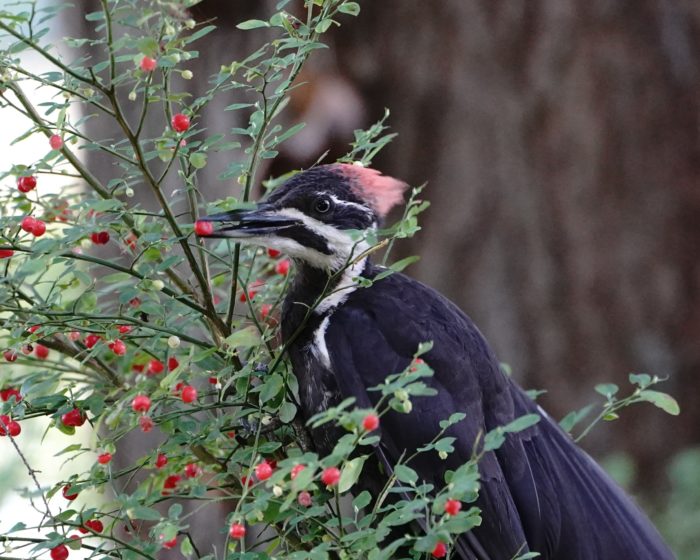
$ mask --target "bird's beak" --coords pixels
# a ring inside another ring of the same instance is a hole
[[[254,237],[259,237],[277,234],[280,231],[297,225],[299,221],[277,213],[269,206],[262,204],[252,209],[240,209],[214,214],[200,218],[197,223],[213,223],[213,230],[209,233],[207,227],[195,227],[201,237],[223,238],[238,238],[242,239]]]

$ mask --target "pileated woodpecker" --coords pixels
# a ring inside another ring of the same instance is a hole
[[[362,254],[368,247],[357,234],[375,229],[391,208],[402,200],[405,184],[371,169],[349,164],[318,165],[291,178],[252,210],[236,210],[202,218],[217,225],[211,237],[225,237],[282,250],[296,261],[297,271],[283,307],[282,332],[299,385],[303,416],[307,418],[352,396],[359,407],[372,407],[380,395],[367,389],[381,384],[387,375],[405,370],[421,342],[433,341],[432,349],[423,356],[435,373],[425,381],[438,392],[435,396],[414,398],[411,414],[387,413],[381,420],[381,442],[376,448],[377,462],[386,469],[431,440],[440,429],[439,422],[455,412],[466,412],[466,419],[451,427],[447,435],[455,436],[455,451],[444,461],[431,454],[419,454],[410,464],[423,480],[442,488],[445,472],[469,461],[478,436],[526,414],[539,413],[541,421],[521,433],[511,434],[500,450],[485,453],[479,464],[481,484],[477,505],[482,509],[482,524],[458,539],[453,558],[488,560],[508,560],[531,551],[540,553],[544,560],[666,560],[674,557],[648,519],[612,480],[511,378],[503,373],[492,350],[473,322],[456,306],[436,291],[402,274],[385,275],[365,289],[352,280],[359,276],[373,280],[382,270]],[[319,453],[330,453],[339,434],[327,425],[311,432]]]

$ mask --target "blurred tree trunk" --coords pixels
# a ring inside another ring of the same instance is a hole
[[[337,55],[345,74],[361,89],[371,117],[379,117],[384,107],[392,109],[391,124],[399,136],[375,165],[416,185],[429,180],[424,196],[433,202],[423,221],[423,231],[402,251],[423,257],[409,272],[445,293],[470,314],[525,386],[549,390],[542,403],[558,417],[592,400],[594,383],[613,380],[625,386],[628,372],[646,372],[671,378],[665,388],[680,398],[683,416],[674,419],[648,407],[623,414],[623,420],[593,434],[586,445],[599,453],[621,448],[633,453],[641,463],[645,483],[651,482],[671,450],[700,440],[700,399],[697,377],[700,372],[700,258],[700,158],[698,137],[700,78],[700,4],[667,0],[509,0],[475,0],[426,3],[414,0],[363,2],[360,23],[343,26],[337,34]]]

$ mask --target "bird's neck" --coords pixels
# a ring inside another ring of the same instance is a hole
[[[340,271],[332,271],[316,268],[301,262],[297,263],[295,276],[285,298],[282,319],[282,329],[283,339],[288,340],[304,323],[311,329],[338,306],[342,304],[354,290],[360,289],[353,279],[363,274],[373,266],[366,257],[357,263]]]

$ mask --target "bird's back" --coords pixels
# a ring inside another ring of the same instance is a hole
[[[375,404],[379,394],[366,390],[381,383],[387,375],[404,370],[421,342],[433,341],[433,349],[423,357],[435,373],[427,382],[437,390],[437,396],[413,398],[413,410],[409,415],[391,411],[382,418],[381,446],[378,450],[388,462],[396,462],[405,449],[409,453],[428,442],[439,431],[439,422],[454,412],[465,412],[467,419],[452,427],[449,434],[455,437],[455,450],[445,462],[432,455],[420,454],[411,465],[424,479],[443,486],[445,472],[469,460],[478,435],[529,413],[542,414],[541,422],[523,432],[511,435],[498,451],[486,453],[480,464],[482,486],[477,504],[482,508],[483,521],[470,538],[461,542],[462,558],[508,560],[526,551],[539,551],[546,560],[662,560],[674,558],[651,523],[604,471],[501,370],[493,353],[473,322],[446,298],[424,285],[401,274],[393,274],[364,289],[357,288],[342,305],[320,320],[298,341],[295,371],[306,368],[306,382],[319,385],[311,390],[318,403],[332,394],[331,401],[355,395],[361,407]],[[320,325],[329,363],[325,365],[310,352],[302,360],[299,353],[312,347]],[[363,276],[374,277],[380,269],[370,267]]]

